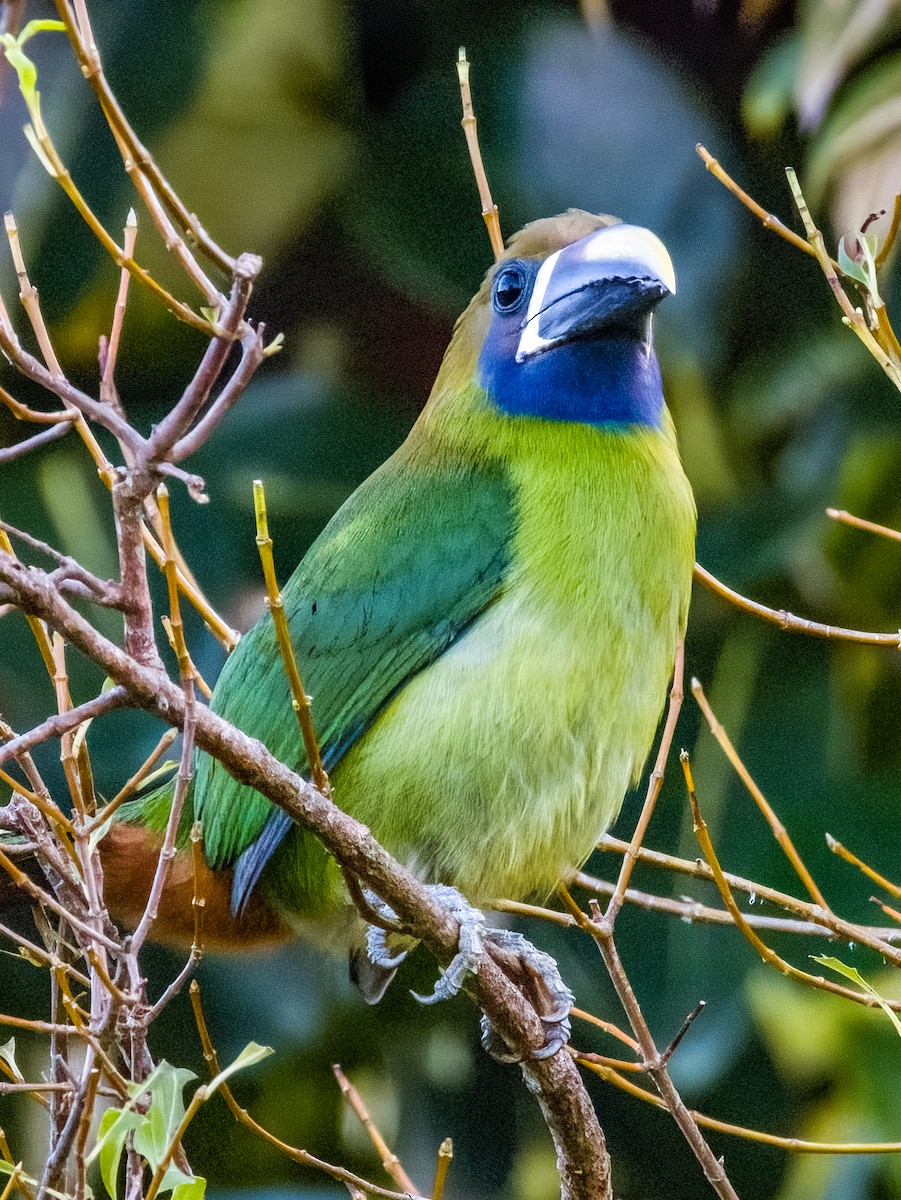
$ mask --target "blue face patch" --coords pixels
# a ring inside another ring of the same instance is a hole
[[[603,287],[624,287],[620,279],[575,291],[572,296],[574,337],[516,362],[528,303],[540,263],[522,259],[502,264],[492,284],[493,321],[478,361],[478,379],[493,404],[510,414],[604,426],[646,425],[659,427],[663,401],[659,364],[644,335],[650,303],[644,313],[629,312],[629,319],[618,323],[608,318],[604,328],[586,330],[577,312],[583,295],[586,306],[595,303]]]

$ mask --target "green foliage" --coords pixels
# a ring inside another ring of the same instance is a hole
[[[813,960],[852,981],[874,1000],[885,1013],[901,1037],[901,1022],[882,995],[860,975],[856,968],[849,966],[832,956],[812,956]]]
[[[44,19],[29,21],[18,36],[8,33],[0,35],[0,45],[7,60],[17,73],[20,90],[33,120],[40,121],[39,94],[36,89],[37,77],[37,68],[24,52],[23,47],[31,37],[40,32],[51,31],[64,31],[65,27],[61,21]]]
[[[202,1085],[196,1090],[189,1110],[184,1106],[183,1091],[187,1083],[196,1078],[192,1071],[175,1067],[163,1059],[143,1084],[133,1086],[130,1107],[107,1109],[101,1120],[92,1157],[97,1157],[104,1185],[113,1200],[118,1200],[118,1179],[121,1160],[126,1141],[131,1134],[134,1150],[154,1173],[166,1167],[157,1191],[172,1191],[172,1200],[203,1200],[207,1181],[203,1177],[187,1175],[170,1161],[186,1124],[186,1112],[192,1117],[199,1106],[213,1095],[233,1075],[261,1061],[272,1053],[271,1048],[249,1043],[230,1065],[224,1069],[207,1085]]]
[[[0,1045],[0,1058],[7,1066],[16,1080],[21,1082],[24,1079],[15,1059],[16,1045],[15,1038],[13,1038]]]

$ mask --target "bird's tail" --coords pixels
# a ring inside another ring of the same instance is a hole
[[[263,949],[280,945],[291,938],[289,929],[261,895],[253,894],[239,916],[231,912],[232,870],[211,870],[202,855],[194,856],[191,838],[194,814],[193,787],[189,786],[176,835],[176,853],[170,864],[151,934],[154,941],[181,947],[191,946],[198,932],[207,949],[233,951]],[[104,876],[104,899],[112,919],[124,929],[134,929],[143,915],[156,874],[176,786],[173,780],[122,805],[97,847]],[[0,911],[13,904],[21,904],[27,897],[0,873]]]

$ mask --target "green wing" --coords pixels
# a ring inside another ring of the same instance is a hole
[[[353,494],[314,543],[284,589],[283,599],[301,676],[312,699],[312,715],[326,769],[330,771],[408,679],[436,659],[500,592],[508,562],[513,516],[509,485],[500,469],[446,467],[436,470],[418,464],[408,442]],[[241,641],[224,668],[213,697],[213,710],[259,740],[278,758],[304,773],[307,759],[268,613]],[[255,864],[242,863],[245,896],[291,822],[271,821],[265,838],[257,842],[276,810],[261,795],[233,779],[218,762],[202,754],[198,763],[195,797],[209,860],[214,867],[231,865],[254,843]]]

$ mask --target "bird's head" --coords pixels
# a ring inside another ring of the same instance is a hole
[[[658,365],[650,341],[654,306],[676,290],[674,268],[663,243],[649,230],[573,209],[561,216],[534,222],[515,235],[463,316],[458,333],[475,359],[475,377],[493,407],[508,414],[602,425],[659,424],[663,404]]]

